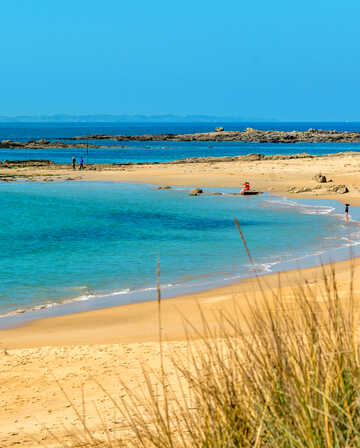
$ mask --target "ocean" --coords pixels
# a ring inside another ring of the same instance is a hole
[[[110,140],[89,140],[89,143],[107,146],[106,150],[89,148],[89,163],[119,163],[130,162],[135,163],[172,161],[191,157],[224,156],[244,155],[251,153],[262,153],[268,155],[306,153],[317,155],[347,151],[360,151],[360,143],[306,143],[284,144],[233,142],[120,142]],[[157,123],[136,124],[90,123],[0,123],[0,141],[7,139],[22,141],[45,138],[50,140],[95,134],[124,135],[140,135],[150,133],[181,133],[204,132],[212,131],[217,124],[211,123],[173,123],[169,124]],[[48,159],[58,163],[71,163],[72,156],[85,158],[85,151],[81,149],[50,149],[32,150],[4,149],[0,149],[0,160]],[[229,130],[243,130],[249,127],[266,130],[272,129],[279,130],[306,130],[310,128],[334,129],[346,131],[360,131],[360,123],[217,123]],[[114,144],[125,148],[114,149],[110,147]]]
[[[216,189],[225,195],[213,196],[214,189],[208,189],[201,197],[188,197],[190,188],[175,187],[170,190],[156,190],[156,186],[144,184],[72,181],[45,183],[19,181],[10,183],[0,183],[0,202],[2,221],[0,228],[0,328],[19,324],[29,319],[154,299],[156,295],[156,264],[160,258],[162,293],[167,297],[227,284],[255,274],[261,274],[318,264],[321,259],[325,261],[345,259],[351,254],[358,255],[360,210],[351,208],[351,221],[345,224],[342,204],[332,201],[278,198],[266,194],[255,197],[234,196],[235,189]],[[174,145],[151,142],[160,148],[133,145],[126,154],[119,150],[97,150],[98,161],[103,161],[105,151],[111,161],[148,161],[204,155],[234,155],[243,152],[264,152],[266,148],[274,153],[303,152],[303,145],[215,144],[186,144]],[[214,125],[169,125],[145,126],[69,124],[57,125],[22,124],[10,125],[0,124],[0,139],[50,138],[101,132],[112,133],[189,132],[212,129]],[[307,152],[317,153],[335,151],[356,150],[356,145],[324,144],[307,145]],[[56,150],[19,151],[7,150],[6,156],[21,154],[19,158],[34,157],[55,159]],[[234,223],[235,216],[239,221],[256,264],[249,262]],[[72,154],[71,150],[60,150],[57,161]],[[305,128],[318,127],[313,123],[301,125]],[[242,127],[261,127],[253,124],[241,124]],[[271,128],[279,128],[280,124],[272,123]]]

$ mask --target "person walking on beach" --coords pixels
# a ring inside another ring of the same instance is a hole
[[[74,171],[76,168],[76,159],[73,155],[72,160],[72,167]]]
[[[83,170],[84,168],[84,164],[82,156],[80,162],[79,170]]]
[[[351,205],[346,203],[345,206],[345,219],[348,223],[349,219],[349,206]]]

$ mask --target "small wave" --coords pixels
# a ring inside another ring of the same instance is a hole
[[[264,199],[263,201],[264,203],[273,204],[280,207],[285,208],[294,208],[298,209],[300,213],[304,214],[317,215],[328,215],[334,212],[335,208],[331,206],[327,206],[313,205],[304,204],[284,198],[285,199]]]
[[[84,295],[77,297],[62,300],[62,301],[43,304],[32,306],[28,308],[21,308],[2,314],[0,314],[0,318],[5,318],[14,316],[30,312],[41,311],[55,307],[64,305],[68,305],[73,303],[84,302],[89,300],[106,298],[107,297],[114,297],[129,294],[133,294],[152,291],[156,291],[157,287],[144,287],[146,288],[134,289],[132,290],[128,288],[121,290],[115,291],[110,293],[94,294]],[[170,288],[176,286],[176,283],[167,283],[169,284],[160,285],[161,289],[165,289]],[[74,289],[84,289],[87,287],[80,287]]]

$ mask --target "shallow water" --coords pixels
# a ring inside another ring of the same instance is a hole
[[[256,264],[255,270],[260,273],[318,263],[320,255],[334,259],[347,258],[349,246],[356,252],[360,231],[357,220],[360,216],[358,209],[351,210],[354,220],[346,224],[343,219],[343,206],[333,201],[291,200],[263,195],[255,197],[232,196],[233,189],[221,189],[223,196],[206,195],[198,197],[188,197],[189,188],[157,191],[152,185],[97,182],[65,182],[43,183],[16,182],[0,184],[0,205],[2,212],[2,224],[0,228],[0,314],[4,315],[15,310],[47,306],[75,300],[82,303],[82,310],[113,304],[128,303],[155,298],[156,265],[159,255],[161,260],[161,279],[165,297],[192,290],[208,288],[254,274],[254,267],[249,262],[234,224],[234,217],[238,218]]]

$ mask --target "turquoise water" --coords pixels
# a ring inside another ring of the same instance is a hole
[[[43,183],[16,182],[0,184],[1,225],[0,230],[0,314],[5,315],[20,309],[40,308],[73,301],[81,303],[83,309],[155,298],[156,264],[159,255],[161,260],[161,281],[165,297],[197,289],[204,289],[251,275],[254,271],[247,258],[233,220],[234,216],[238,218],[255,261],[257,272],[262,273],[319,262],[319,254],[337,259],[348,256],[348,246],[356,249],[360,234],[357,221],[345,223],[343,219],[343,205],[334,202],[303,200],[292,201],[265,195],[254,197],[230,196],[234,190],[222,189],[223,196],[206,195],[198,197],[188,197],[189,188],[157,191],[152,185],[97,182],[65,182]],[[351,215],[357,219],[358,211],[354,208]]]

